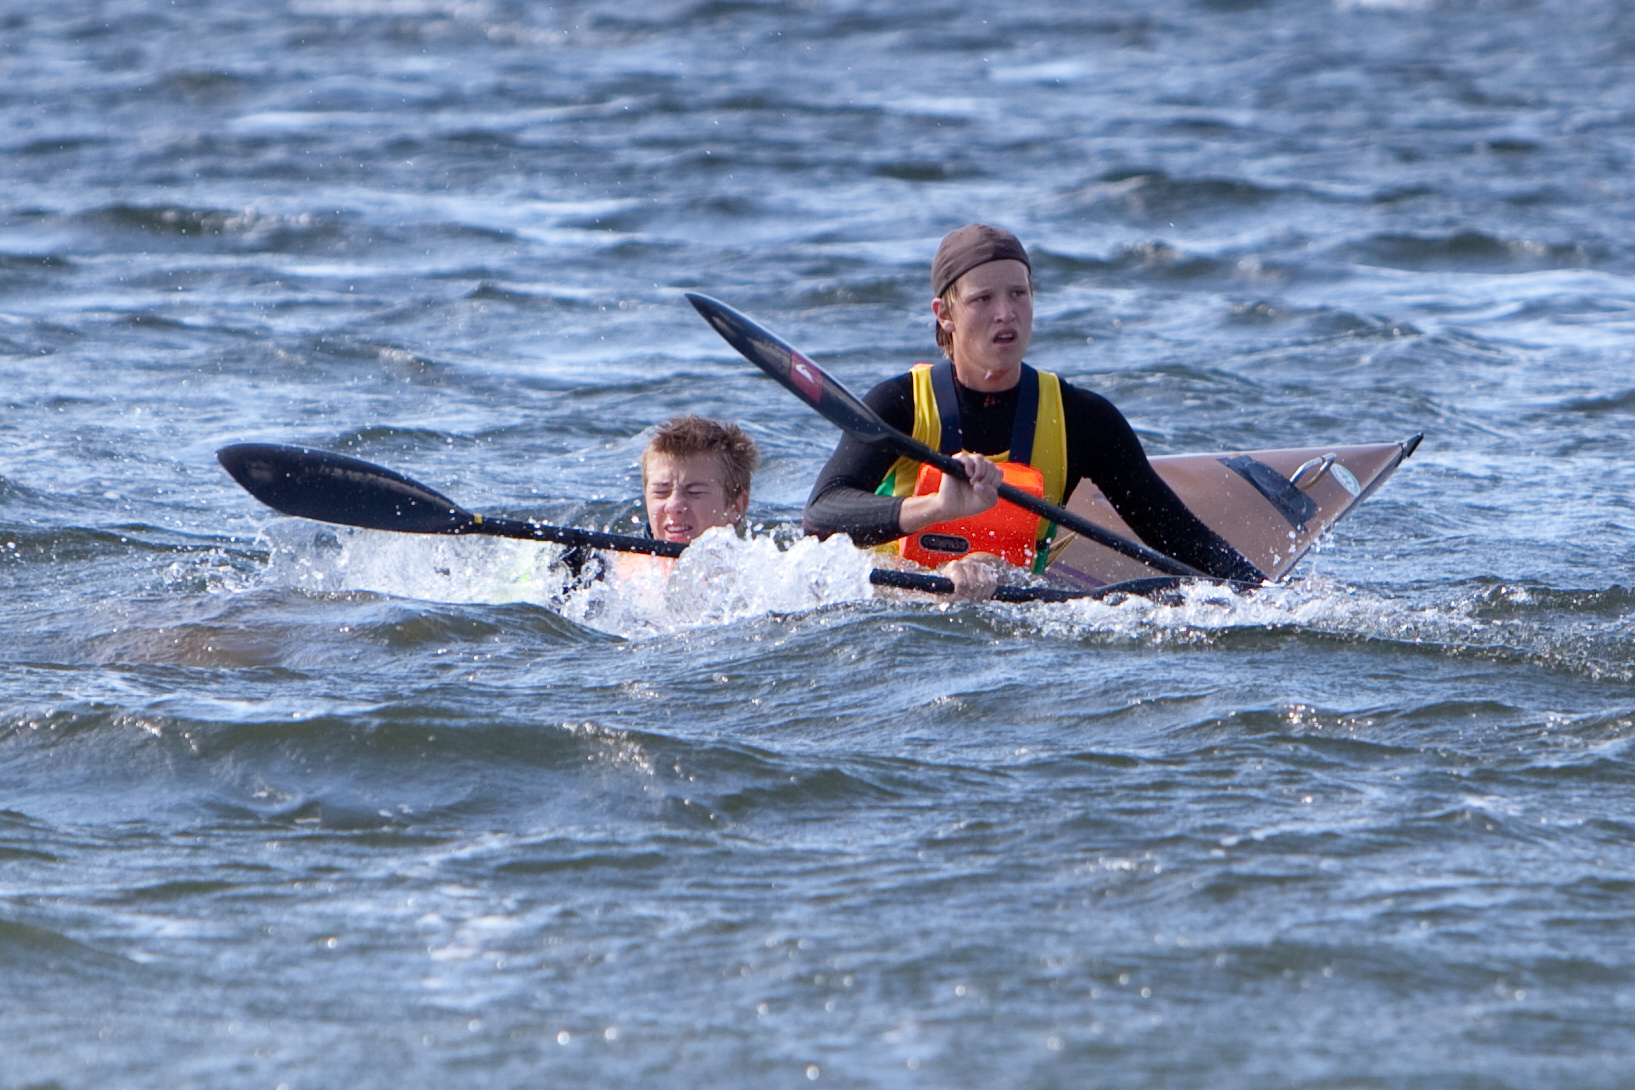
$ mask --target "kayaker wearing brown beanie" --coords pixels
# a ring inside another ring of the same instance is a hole
[[[820,537],[845,532],[860,546],[896,545],[898,552],[925,565],[942,567],[966,598],[988,597],[1005,562],[1041,571],[1051,526],[996,500],[1001,479],[1061,505],[1083,478],[1090,478],[1146,545],[1217,577],[1259,582],[1259,571],[1190,512],[1151,467],[1133,430],[1110,401],[1024,364],[1034,318],[1031,264],[1022,243],[1007,230],[972,223],[945,236],[931,265],[937,340],[947,360],[880,383],[863,398],[888,424],[961,460],[972,480],[966,483],[898,458],[890,447],[845,436],[824,468],[804,509],[805,528]]]

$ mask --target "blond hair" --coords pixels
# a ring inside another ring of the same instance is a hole
[[[749,492],[752,476],[760,461],[759,451],[752,439],[738,425],[710,420],[693,414],[686,414],[665,421],[659,425],[643,452],[641,463],[645,487],[648,459],[655,454],[676,458],[687,458],[704,454],[714,454],[720,463],[725,501],[730,503]]]

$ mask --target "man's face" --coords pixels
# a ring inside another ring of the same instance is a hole
[[[661,540],[688,544],[710,527],[735,525],[745,513],[749,499],[747,492],[728,503],[719,458],[711,453],[682,457],[653,453],[646,457],[644,469],[644,500],[652,535]]]
[[[953,287],[952,305],[944,306],[940,299],[933,302],[933,310],[941,327],[952,337],[953,359],[960,382],[971,389],[993,391],[1009,389],[1019,380],[1021,365],[1030,342],[1033,313],[1033,295],[1027,266],[1014,259],[982,264],[962,275]]]

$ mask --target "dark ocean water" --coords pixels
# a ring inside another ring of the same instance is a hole
[[[731,1],[545,5],[483,0],[0,3],[0,1087],[1628,1087],[1635,1069],[1635,17],[1627,5],[1563,0],[1171,0],[962,5]],[[1178,606],[1139,601],[980,607],[871,598],[867,564],[839,542],[785,551],[770,536],[684,561],[669,603],[563,596],[554,548],[493,540],[410,538],[285,520],[260,507],[216,466],[226,442],[260,440],[339,450],[402,470],[477,510],[630,531],[644,428],[680,410],[743,421],[767,454],[751,514],[784,546],[835,432],[747,364],[681,298],[703,290],[757,317],[859,390],[932,353],[926,273],[938,237],[981,218],[1029,243],[1041,289],[1032,361],[1112,398],[1155,453],[1427,439],[1285,587],[1246,599],[1194,591]]]

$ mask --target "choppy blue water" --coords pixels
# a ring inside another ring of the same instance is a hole
[[[1635,324],[1635,18],[1623,4],[1556,0],[1161,0],[980,6],[932,0],[534,4],[496,0],[71,1],[0,9],[0,1087],[798,1086],[891,1087],[1623,1087],[1635,1062],[1634,484],[1628,335]],[[673,604],[561,601],[549,547],[354,532],[274,517],[220,472],[214,449],[248,439],[339,449],[402,470],[478,510],[629,530],[644,427],[685,409],[744,421],[766,452],[752,517],[784,540],[835,432],[732,353],[680,297],[699,289],[754,315],[860,390],[932,352],[926,268],[940,234],[973,218],[1009,225],[1033,248],[1041,293],[1032,359],[1114,399],[1154,453],[1428,438],[1285,588],[1247,599],[966,607],[870,598],[844,549],[724,547],[685,564]]]

